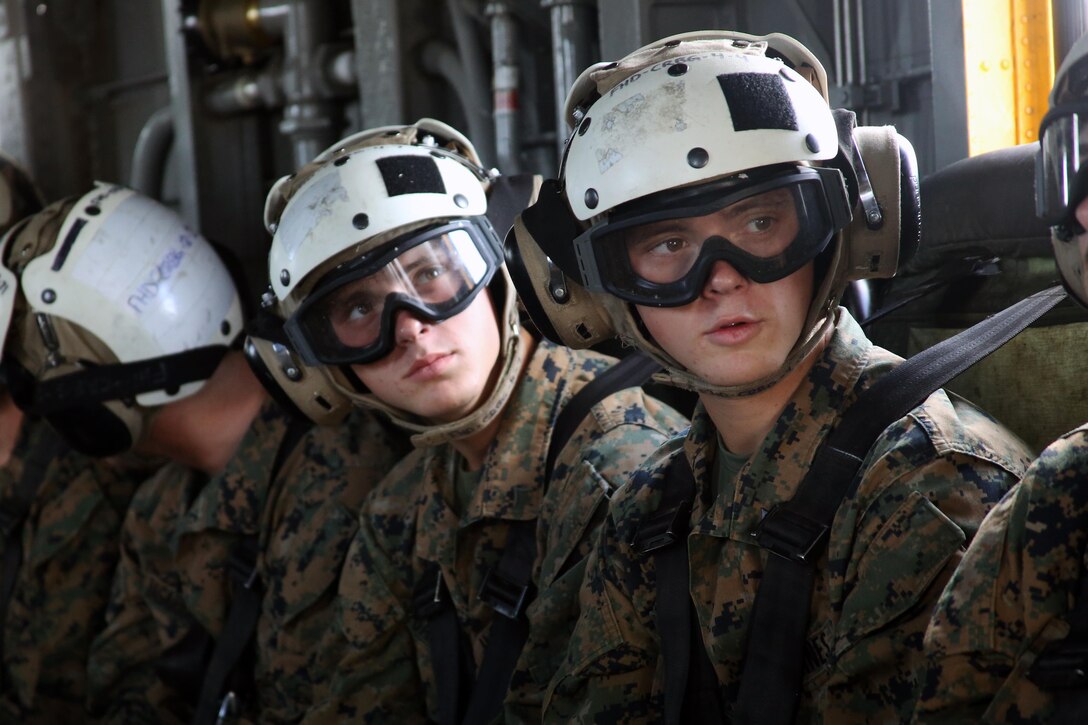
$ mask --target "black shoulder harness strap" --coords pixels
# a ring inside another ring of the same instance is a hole
[[[739,723],[792,723],[800,694],[809,608],[796,603],[810,601],[815,574],[814,563],[822,552],[832,520],[842,501],[853,495],[857,474],[872,443],[888,425],[908,414],[935,390],[1001,346],[1065,298],[1062,288],[1056,287],[1038,293],[903,362],[860,395],[822,445],[793,499],[772,509],[753,533],[759,545],[776,555],[768,558],[754,606],[748,634],[759,632],[759,647],[747,646],[740,690],[732,716]],[[679,723],[687,689],[687,673],[666,674],[666,722]],[[678,517],[674,505],[664,506],[642,526],[649,532],[658,518],[672,514],[672,533],[668,540],[657,544],[658,548],[677,541],[684,554],[677,559],[687,566],[686,543],[689,520]],[[657,588],[657,607],[675,613],[690,606],[689,589],[663,589],[660,577]],[[672,640],[687,639],[681,632],[669,636]],[[660,573],[657,563],[660,553],[655,552],[655,569]],[[642,552],[654,551],[654,547],[642,546]],[[687,656],[673,655],[685,663]],[[639,540],[649,539],[640,530]],[[668,602],[678,596],[684,602]],[[698,656],[689,660],[698,664]]]
[[[66,450],[67,446],[61,436],[49,429],[48,435],[29,451],[24,461],[22,474],[0,509],[0,535],[4,541],[3,568],[0,596],[0,657],[5,653],[4,633],[6,629],[6,616],[15,587],[23,556],[22,537],[23,525],[44,480],[49,464]],[[0,683],[5,677],[6,671],[0,666]],[[24,420],[23,426],[31,425],[30,421]]]
[[[250,535],[241,538],[232,549],[228,561],[228,572],[232,585],[230,607],[219,637],[215,641],[204,675],[192,723],[198,725],[216,723],[219,718],[234,713],[239,695],[232,691],[224,693],[243,655],[253,638],[260,612],[263,592],[257,567],[259,548],[258,536]],[[268,487],[272,485],[286,460],[313,424],[308,418],[292,417],[282,438],[267,479]]]
[[[513,224],[516,216],[531,203],[535,177],[531,174],[519,174],[510,176],[500,176],[492,181],[488,197],[488,203],[486,215],[501,242]]]
[[[438,693],[440,725],[489,723],[501,714],[502,706],[517,661],[528,635],[528,624],[523,612],[533,597],[531,575],[536,553],[536,524],[535,520],[512,524],[506,545],[498,562],[485,576],[478,597],[500,614],[492,622],[485,651],[474,683],[470,688],[467,673],[473,666],[472,659],[463,646],[457,616],[440,572],[436,566],[423,578],[415,592],[415,614],[425,621]],[[624,358],[581,388],[557,416],[546,457],[544,482],[550,480],[556,459],[591,408],[606,397],[620,390],[644,384],[661,367],[642,353],[634,353]]]

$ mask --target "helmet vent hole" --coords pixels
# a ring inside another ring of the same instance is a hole
[[[709,155],[705,148],[695,147],[690,150],[687,155],[687,161],[690,166],[697,169],[705,167],[709,160]]]
[[[677,64],[670,66],[667,72],[671,76],[680,76],[685,74],[688,70],[688,66],[683,63],[677,63]]]
[[[456,206],[463,209],[468,207],[469,203],[468,198],[461,194],[454,194],[453,200]]]
[[[587,340],[591,338],[592,334],[589,330],[584,323],[579,323],[575,329],[578,335]]]
[[[85,208],[85,213],[91,216],[96,216],[101,213],[101,209],[97,206],[91,205]]]
[[[588,208],[592,209],[596,208],[599,202],[599,196],[597,190],[590,188],[586,190],[584,197],[585,204]]]
[[[579,127],[578,132],[579,136],[584,136],[590,126],[591,122],[591,117],[586,116],[581,123]]]
[[[352,221],[354,228],[361,230],[366,229],[369,224],[369,218],[367,214],[363,213],[359,213],[353,216]]]
[[[225,336],[230,334],[232,328],[230,322],[226,320],[221,322],[220,328],[221,334]]]
[[[314,399],[321,407],[328,411],[332,411],[332,405],[323,397],[317,394]]]
[[[345,155],[338,158],[333,162],[335,166],[339,167],[345,165],[349,159],[349,156]]]
[[[820,149],[820,145],[816,137],[812,134],[808,134],[805,139],[805,143],[807,148],[813,153],[817,153]]]
[[[662,46],[666,48],[671,48],[676,47],[682,42],[678,39],[674,39],[668,41]]]

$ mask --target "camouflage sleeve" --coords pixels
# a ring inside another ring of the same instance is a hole
[[[1052,699],[1025,676],[1046,644],[1064,638],[1070,629],[1064,616],[1087,566],[1088,527],[1088,432],[1083,429],[1064,436],[1045,450],[1027,472],[1020,486],[989,514],[955,574],[944,589],[926,633],[924,673],[914,718],[919,723],[1046,721],[1051,713]]]
[[[505,723],[539,723],[545,692],[561,661],[578,617],[578,591],[587,567],[587,560],[605,516],[607,499],[653,451],[687,427],[686,418],[635,389],[615,394],[596,407],[590,421],[581,426],[558,459],[538,523],[538,555],[534,581],[539,592],[527,611],[531,631],[515,670],[505,705]]]
[[[414,519],[416,510],[385,512],[381,508],[383,486],[378,487],[364,505],[357,532],[349,548],[341,574],[336,605],[336,618],[342,646],[329,648],[340,660],[330,665],[333,675],[326,698],[308,713],[304,723],[339,723],[349,720],[374,723],[428,723],[428,706],[420,677],[411,625],[412,594],[405,583],[412,574],[397,568],[381,532],[386,528],[394,532],[407,526],[404,516]],[[400,479],[415,457],[411,456],[388,475],[392,479]]]
[[[542,723],[586,722],[635,723],[653,721],[663,711],[660,696],[653,695],[658,658],[658,645],[652,628],[653,602],[644,586],[633,586],[624,569],[638,568],[639,560],[631,557],[629,549],[618,537],[613,519],[609,515],[599,530],[596,542],[585,564],[586,571],[579,592],[577,622],[567,644],[565,656],[555,674],[544,698]],[[641,572],[632,577],[642,583]]]
[[[89,710],[94,717],[104,722],[127,723],[186,723],[191,715],[192,704],[159,676],[159,670],[165,651],[184,638],[193,625],[182,600],[170,535],[182,513],[187,489],[194,483],[192,471],[170,464],[142,486],[133,499],[122,530],[121,558],[114,580],[106,627],[93,642],[89,662]]]

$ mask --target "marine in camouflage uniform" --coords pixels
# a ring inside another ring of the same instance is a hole
[[[925,637],[927,659],[923,686],[915,714],[916,722],[1083,722],[1088,693],[1084,686],[1084,616],[1088,586],[1088,423],[1049,445],[1029,469],[1019,487],[990,513],[942,596]],[[1083,182],[1088,173],[1083,109],[1088,93],[1088,34],[1073,44],[1057,73],[1049,101],[1050,108],[1039,129],[1035,206],[1038,217],[1049,226],[1056,266],[1067,293],[1083,307],[1088,307],[1088,277],[1085,273],[1085,251],[1088,247],[1088,191]],[[1029,676],[1047,646],[1061,643],[1069,650],[1047,653],[1047,660],[1034,675],[1038,683]],[[1064,678],[1071,689],[1048,689]]]
[[[482,660],[495,612],[476,596],[484,576],[501,556],[512,522],[537,520],[537,553],[531,578],[538,594],[527,610],[530,631],[506,699],[507,722],[538,722],[543,690],[559,662],[577,615],[577,591],[589,549],[605,512],[606,501],[647,455],[687,424],[686,419],[634,388],[615,393],[594,406],[560,453],[550,481],[543,481],[544,463],[555,417],[579,389],[614,362],[612,358],[539,342],[502,416],[497,433],[479,475],[457,472],[463,460],[450,444],[419,450],[401,462],[368,499],[339,586],[339,624],[350,648],[337,666],[333,696],[312,719],[410,722],[436,719],[439,708],[432,657],[424,621],[413,613],[413,596],[420,585],[429,585],[439,567],[477,667]]]
[[[260,552],[257,569],[264,589],[256,632],[255,701],[244,702],[242,718],[258,722],[294,722],[311,699],[325,695],[322,687],[330,673],[314,666],[332,622],[336,580],[357,525],[357,512],[367,491],[407,450],[407,440],[392,434],[367,412],[354,413],[339,427],[312,426],[285,460],[272,484],[267,479],[290,418],[271,402],[263,408],[225,471],[210,480],[191,470],[173,466],[140,488],[126,521],[121,562],[110,606],[109,626],[94,643],[90,665],[92,676],[91,712],[106,722],[186,722],[191,719],[204,671],[200,647],[186,646],[206,632],[214,637],[220,635],[231,602],[230,555],[237,541],[256,534]]]
[[[17,562],[3,627],[3,665],[0,671],[0,721],[30,723],[82,722],[87,688],[86,665],[92,637],[101,629],[109,596],[110,582],[118,556],[117,548],[124,512],[137,486],[161,462],[130,455],[106,459],[92,459],[58,443],[58,434],[43,421],[26,417],[13,456],[0,471],[0,510],[8,514],[27,461],[39,448],[50,453],[39,488],[22,526],[14,530],[21,542],[21,559]],[[6,535],[0,539],[0,561],[15,551]]]
[[[765,512],[792,497],[819,447],[856,395],[893,366],[897,358],[870,343],[847,311],[840,310],[833,338],[754,455],[731,477],[722,476],[716,464],[719,447],[716,429],[700,405],[686,441],[675,441],[655,454],[615,496],[580,594],[581,615],[565,660],[546,701],[545,721],[652,722],[663,720],[664,669],[654,616],[656,596],[653,558],[639,555],[632,542],[641,522],[657,508],[669,463],[676,454],[688,456],[697,485],[688,541],[692,596],[703,639],[726,699],[735,700],[753,603],[767,554],[750,537]],[[887,428],[868,453],[857,494],[836,513],[827,551],[819,563],[806,646],[809,653],[798,722],[890,722],[908,719],[915,686],[911,667],[920,660],[922,633],[937,597],[987,510],[1014,484],[1030,460],[1030,453],[1009,433],[967,403],[938,391],[909,415]],[[752,632],[749,646],[759,646],[759,632]]]
[[[1053,716],[1054,694],[1039,687],[1026,676],[1047,644],[1065,639],[1070,630],[1069,614],[1088,566],[1088,452],[1088,426],[1082,426],[1050,445],[1030,467],[1019,487],[991,512],[942,595],[925,638],[927,666],[915,716],[916,722],[1046,722]]]

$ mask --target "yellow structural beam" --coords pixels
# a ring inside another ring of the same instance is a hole
[[[1054,76],[1052,14],[1050,0],[963,0],[964,38],[969,152],[972,156],[996,149],[1034,141],[1041,120],[1047,109],[1047,98]]]

